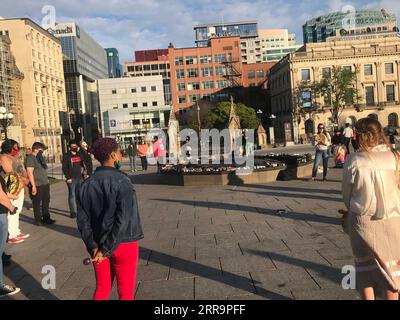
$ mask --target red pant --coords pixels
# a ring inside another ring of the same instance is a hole
[[[112,285],[115,277],[116,277],[119,297],[120,300],[134,300],[134,294],[136,278],[136,274],[139,254],[139,249],[138,242],[134,242],[130,243],[122,243],[110,258],[104,260],[99,264],[93,264],[96,278],[96,290],[93,299],[96,300],[107,300],[112,289]]]

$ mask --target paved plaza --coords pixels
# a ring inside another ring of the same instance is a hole
[[[157,184],[157,175],[152,167],[152,173],[135,173],[135,183],[145,237],[140,243],[141,248],[137,279],[136,298],[140,300],[149,299],[318,299],[359,299],[355,290],[343,290],[341,286],[341,267],[353,263],[349,239],[342,231],[337,210],[344,207],[341,198],[341,170],[330,169],[328,182],[299,180],[287,182],[278,182],[260,185],[189,187],[163,186]],[[6,252],[13,255],[13,264],[5,269],[5,280],[21,288],[22,292],[11,299],[92,299],[95,281],[92,267],[83,265],[82,260],[88,256],[77,229],[75,220],[69,219],[66,184],[61,182],[52,185],[51,213],[58,222],[53,226],[39,228],[33,225],[33,212],[24,208],[21,218],[23,231],[33,236],[21,245],[7,246]],[[42,288],[42,267],[50,264],[56,268],[56,289],[47,291]],[[117,299],[115,287],[110,299]],[[286,212],[276,214],[280,208]]]

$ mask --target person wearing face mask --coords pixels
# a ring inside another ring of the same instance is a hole
[[[47,171],[39,161],[37,156],[41,151],[41,153],[47,148],[44,144],[40,142],[35,142],[32,147],[32,153],[27,157],[26,162],[27,172],[29,180],[30,186],[30,194],[32,201],[35,220],[37,226],[42,226],[45,224],[49,225],[55,223],[55,220],[51,219],[49,211],[50,197],[50,186]]]
[[[133,300],[134,296],[139,249],[138,242],[143,236],[135,190],[128,175],[120,171],[122,158],[121,150],[116,140],[112,138],[102,138],[93,143],[92,150],[94,156],[102,165],[96,169],[93,175],[79,185],[77,191],[77,205],[78,209],[77,222],[78,228],[92,261],[96,278],[96,288],[93,298],[95,300],[107,300],[111,291],[114,278],[116,278],[119,297],[120,300]]]
[[[86,175],[86,169],[84,160],[79,150],[78,144],[74,141],[71,140],[69,143],[69,152],[63,156],[62,167],[63,173],[65,177],[68,188],[69,193],[68,200],[70,212],[70,216],[72,219],[76,218],[77,213],[76,200],[76,196],[75,194],[77,185],[81,183]]]

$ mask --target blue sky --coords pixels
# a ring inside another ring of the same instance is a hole
[[[134,50],[164,48],[171,42],[177,47],[190,46],[194,45],[194,35],[193,26],[200,23],[245,20],[259,20],[259,28],[287,28],[298,35],[298,43],[302,43],[302,24],[307,20],[313,17],[333,11],[339,11],[346,5],[352,5],[357,9],[367,8],[376,9],[386,8],[400,17],[400,0],[253,0],[248,1],[230,0],[201,0],[195,1],[179,0],[33,0],[1,0],[0,15],[5,18],[18,17],[29,17],[40,24],[43,17],[41,12],[44,5],[53,5],[56,10],[57,21],[62,22],[75,21],[104,47],[115,47],[120,51],[121,63],[133,60]]]

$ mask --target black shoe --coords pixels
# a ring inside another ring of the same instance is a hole
[[[71,219],[75,219],[77,217],[77,213],[73,212],[71,214],[70,212],[70,217]]]
[[[43,219],[43,223],[46,225],[51,225],[55,223],[56,221],[56,220],[49,218],[44,220]]]
[[[2,297],[11,296],[16,294],[20,292],[21,291],[20,288],[16,288],[8,285],[4,285],[1,289],[0,287],[0,297]]]
[[[43,221],[35,221],[35,225],[40,227],[43,226],[44,226],[44,225]]]
[[[9,260],[4,260],[3,258],[2,263],[2,264],[4,268],[10,266],[11,265],[11,261]]]

